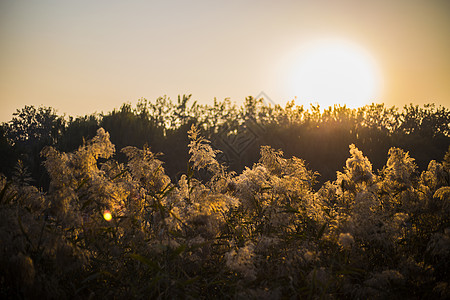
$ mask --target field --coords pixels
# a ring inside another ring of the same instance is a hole
[[[11,122],[3,124],[2,153],[10,159],[3,161],[0,191],[0,297],[5,298],[90,299],[98,298],[177,299],[398,299],[448,299],[450,295],[450,179],[449,110],[442,108],[409,106],[400,111],[375,104],[359,110],[336,107],[323,111],[294,106],[271,108],[249,97],[243,107],[236,107],[225,101],[212,107],[187,106],[188,96],[174,104],[162,101],[154,105],[142,100],[134,110],[128,105],[106,115],[65,120],[50,109],[29,107],[18,112]],[[154,148],[168,151],[168,156],[152,152]],[[370,156],[376,160],[376,169],[371,165]],[[411,156],[414,151],[419,157],[418,162]],[[283,154],[283,145],[291,155]]]

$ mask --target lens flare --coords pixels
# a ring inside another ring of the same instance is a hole
[[[105,212],[104,210],[103,216],[106,221],[110,221],[112,218],[112,217],[111,213],[107,210]]]

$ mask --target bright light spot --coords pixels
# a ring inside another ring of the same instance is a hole
[[[322,40],[309,44],[298,51],[295,56],[291,61],[290,71],[288,77],[291,93],[299,99],[299,104],[314,103],[318,103],[323,109],[336,104],[346,105],[352,108],[363,106],[371,102],[376,102],[380,96],[381,90],[381,76],[374,59],[363,49],[354,44],[340,40],[333,39],[329,40]]]
[[[112,217],[111,213],[107,210],[103,213],[103,216],[106,221],[110,221],[112,218]]]

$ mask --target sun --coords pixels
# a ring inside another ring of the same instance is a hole
[[[289,76],[289,83],[291,91],[301,104],[308,103],[319,104],[321,108],[327,108],[336,104],[345,105],[352,108],[360,107],[372,102],[376,102],[381,92],[381,78],[379,69],[374,59],[367,51],[355,44],[340,40],[319,40],[311,43],[301,49],[291,65],[291,70]]]

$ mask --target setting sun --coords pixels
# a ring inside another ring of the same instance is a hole
[[[292,65],[292,69],[289,75],[289,81],[291,91],[299,99],[301,103],[317,103],[323,108],[337,104],[346,105],[352,108],[359,107],[376,100],[380,96],[381,86],[381,77],[375,61],[366,51],[354,44],[337,40],[321,40],[310,44],[302,49],[299,53],[296,60]]]

